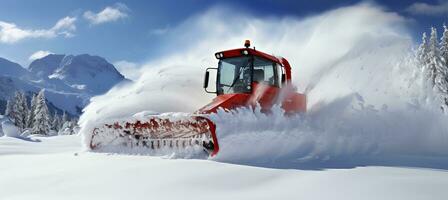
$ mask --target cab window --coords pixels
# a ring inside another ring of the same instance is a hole
[[[269,61],[261,58],[255,57],[254,61],[253,70],[253,81],[256,82],[260,83],[279,87],[279,82],[280,82],[278,78],[277,66],[275,62]]]

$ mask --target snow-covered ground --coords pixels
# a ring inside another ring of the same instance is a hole
[[[56,136],[54,137],[33,137],[34,142],[8,137],[0,137],[0,199],[10,200],[31,199],[173,199],[331,199],[445,199],[448,195],[446,188],[448,184],[448,171],[424,168],[368,166],[343,169],[331,169],[307,170],[266,168],[225,163],[208,160],[178,159],[130,155],[112,155],[99,153],[81,152],[80,136]]]

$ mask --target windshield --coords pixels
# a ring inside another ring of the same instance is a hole
[[[219,66],[218,71],[219,69],[218,86],[218,94],[243,93],[249,93],[251,90],[252,75],[251,74],[251,66],[250,57],[237,57],[233,58],[229,58],[223,59],[219,62]]]

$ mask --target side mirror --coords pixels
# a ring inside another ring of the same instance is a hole
[[[218,70],[218,68],[207,68],[205,74],[204,80],[203,87],[207,93],[213,93],[217,94],[217,91],[212,92],[207,90],[208,86],[209,86],[209,82],[210,74],[209,70]]]
[[[203,87],[204,89],[208,88],[209,78],[209,71],[206,71],[204,79]]]

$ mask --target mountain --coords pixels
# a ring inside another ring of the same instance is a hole
[[[48,103],[52,110],[65,111],[73,115],[80,115],[83,107],[88,103],[90,98],[106,92],[115,85],[119,83],[128,81],[115,67],[103,58],[86,54],[78,55],[65,55],[51,54],[47,56],[33,61],[27,69],[16,63],[0,58],[0,113],[4,112],[6,100],[13,97],[15,91],[22,90],[29,96],[45,88]]]
[[[65,56],[66,55],[51,54],[39,59],[34,60],[29,66],[28,69],[34,74],[40,77],[47,77],[53,73],[59,66],[62,60]]]
[[[17,77],[28,75],[29,72],[24,68],[20,65],[16,63],[10,61],[3,58],[0,58],[0,75],[6,76],[10,76]]]
[[[86,54],[78,55],[62,55],[50,54],[50,55],[34,61],[30,64],[29,69],[32,73],[47,81],[56,81],[56,85],[58,85],[57,81],[61,81],[66,85],[81,92],[91,94],[99,94],[107,92],[111,87],[120,82],[126,80],[122,74],[118,72],[114,66],[103,58],[98,56],[94,56]]]

